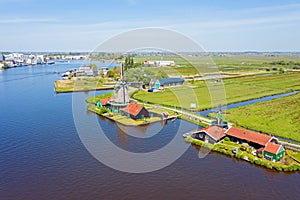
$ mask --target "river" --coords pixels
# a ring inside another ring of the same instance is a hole
[[[85,147],[81,140],[82,136],[77,133],[73,117],[72,100],[72,94],[54,94],[53,81],[59,79],[60,75],[54,72],[64,72],[68,69],[78,67],[80,63],[73,62],[69,64],[61,63],[49,65],[15,68],[0,72],[0,199],[117,199],[262,199],[266,198],[279,199],[300,199],[300,173],[280,173],[259,167],[216,153],[211,153],[200,160],[198,147],[188,146],[186,152],[172,164],[162,169],[153,172],[136,174],[118,171],[103,164],[93,157]],[[162,148],[175,138],[176,134],[183,135],[179,127],[182,126],[187,129],[194,127],[190,122],[179,120],[165,124],[158,123],[131,131],[136,135],[141,134],[150,136],[145,138],[138,138],[127,134],[116,124],[103,118],[97,117],[97,121],[107,136],[114,144],[127,151],[136,152],[149,152]],[[93,120],[96,116],[83,109],[82,116],[85,120]],[[181,137],[175,140],[179,146],[186,145]],[[92,93],[81,93],[82,99]],[[158,134],[152,136],[151,130],[158,130]],[[94,141],[101,149],[102,141]],[[82,134],[91,134],[87,132]]]

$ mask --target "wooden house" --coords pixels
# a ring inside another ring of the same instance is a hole
[[[266,146],[263,151],[263,155],[265,159],[270,160],[275,162],[280,160],[284,157],[285,153],[285,150],[283,146],[281,145],[269,142]]]
[[[201,140],[207,143],[215,144],[216,143],[223,139],[226,135],[225,134],[226,129],[216,126],[211,126],[195,131],[194,132],[192,135],[193,138]]]
[[[127,116],[135,120],[139,119],[143,119],[150,116],[149,112],[144,106],[131,102],[131,103],[127,105],[127,107],[120,109],[120,111],[122,114]]]

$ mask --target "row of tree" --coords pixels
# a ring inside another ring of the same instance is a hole
[[[125,60],[123,64],[124,69],[125,71],[129,69],[140,67],[142,66],[142,63],[138,63],[134,62],[134,61],[133,57],[129,56],[128,55],[125,59]]]

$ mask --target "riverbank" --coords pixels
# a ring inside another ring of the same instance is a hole
[[[300,164],[297,162],[287,154],[284,157],[281,161],[275,162],[269,161],[265,159],[261,158],[258,157],[250,153],[246,150],[242,148],[242,145],[234,143],[234,142],[222,140],[221,142],[215,144],[215,145],[203,142],[203,141],[195,139],[189,136],[185,138],[185,141],[192,144],[203,147],[216,152],[221,153],[228,156],[249,162],[249,163],[257,165],[262,167],[279,171],[289,172],[296,171],[300,171]],[[238,149],[238,153],[234,154],[233,151],[236,147]]]
[[[143,119],[134,120],[126,116],[122,115],[119,113],[115,113],[111,112],[103,113],[102,114],[101,109],[97,108],[97,106],[89,105],[87,107],[88,110],[97,114],[100,116],[104,117],[117,123],[119,123],[125,126],[141,126],[146,125],[157,122],[162,121],[164,120],[160,117],[151,117]],[[159,113],[154,113],[157,114]]]
[[[78,79],[59,80],[54,82],[54,86],[56,93],[60,93],[79,92],[87,91],[102,90],[110,90],[114,89],[114,86],[105,84],[103,79],[97,78],[76,78]]]
[[[108,93],[96,96],[91,96],[85,99],[87,103],[87,109],[92,112],[97,114],[108,119],[126,126],[140,126],[149,124],[161,121],[165,121],[171,119],[177,118],[179,115],[172,111],[159,107],[147,105],[143,105],[149,112],[150,117],[147,117],[143,119],[139,119],[135,120],[129,117],[122,115],[123,114],[113,112],[108,109],[104,107],[98,108],[96,104],[101,99],[108,98],[112,96],[114,94],[111,92],[109,93]],[[166,113],[164,112],[169,112],[169,117],[165,118],[162,117],[162,113]]]

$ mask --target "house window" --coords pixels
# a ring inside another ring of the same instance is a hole
[[[272,161],[270,160],[272,160],[272,156],[266,155],[265,154],[265,159]]]

